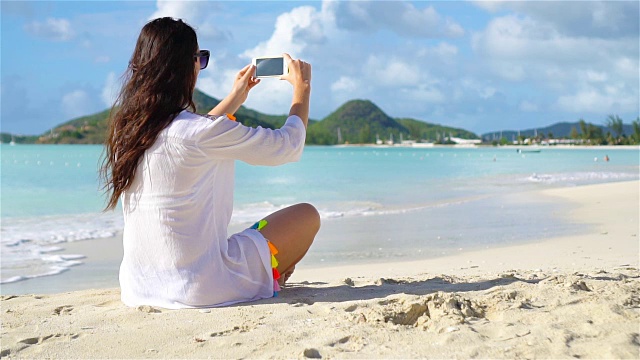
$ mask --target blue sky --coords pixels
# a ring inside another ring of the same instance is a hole
[[[468,129],[480,134],[501,129],[523,129],[546,126],[556,122],[584,120],[602,125],[609,114],[619,114],[627,124],[639,115],[639,2],[599,1],[444,2],[406,1],[311,2],[263,1],[244,2],[168,1],[1,1],[1,131],[36,135],[72,118],[105,110],[112,103],[141,27],[152,18],[164,16],[180,17],[197,29],[200,48],[212,50],[210,67],[200,73],[197,88],[219,99],[229,92],[235,73],[256,56],[287,52],[314,65],[311,118],[321,119],[350,99],[370,99],[391,116],[412,118]],[[289,84],[269,78],[254,89],[245,105],[268,114],[287,114],[291,91]]]

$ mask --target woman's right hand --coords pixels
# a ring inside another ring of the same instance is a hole
[[[295,89],[299,87],[305,88],[310,86],[312,73],[310,64],[299,59],[296,60],[292,59],[290,55],[284,52],[283,56],[287,64],[288,69],[288,73],[281,76],[280,79],[285,80],[292,84]]]
[[[302,120],[306,129],[308,122],[311,87],[311,66],[310,64],[300,60],[293,60],[288,53],[284,53],[283,56],[287,64],[289,70],[288,73],[280,77],[281,80],[285,80],[292,84],[294,89],[293,93],[292,104],[289,115],[296,115]]]

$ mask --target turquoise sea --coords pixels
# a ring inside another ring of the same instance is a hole
[[[515,147],[500,148],[322,147],[306,147],[301,162],[275,167],[257,167],[238,162],[236,174],[235,210],[231,226],[233,232],[282,207],[299,202],[311,202],[321,211],[323,228],[304,262],[313,265],[408,259],[438,256],[460,250],[519,243],[584,231],[585,224],[570,223],[561,214],[568,209],[551,200],[534,196],[532,190],[639,179],[640,157],[639,149],[566,149],[544,148],[538,153],[518,153]],[[120,236],[123,224],[121,211],[102,213],[104,202],[97,174],[102,145],[14,145],[2,144],[0,181],[1,283],[25,281],[35,277],[52,276],[67,271],[82,271],[83,254],[62,254],[66,243]],[[603,161],[606,154],[611,161]]]

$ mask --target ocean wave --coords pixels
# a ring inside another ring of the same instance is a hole
[[[342,202],[335,202],[318,205],[318,209],[321,219],[328,219],[345,217],[360,216],[368,214],[384,207],[383,205],[375,202],[357,201],[344,201]],[[237,207],[234,211],[231,221],[231,225],[240,225],[254,223],[259,220],[272,213],[294,204],[286,204],[276,205],[266,201],[264,202],[245,204]]]
[[[487,197],[483,195],[469,198],[448,200],[421,204],[411,204],[396,206],[384,205],[376,202],[358,201],[352,201],[325,203],[317,204],[319,215],[322,220],[356,217],[367,216],[376,216],[400,214],[423,210],[423,209],[455,205],[462,204],[477,199]],[[247,204],[235,210],[231,221],[231,225],[240,225],[251,224],[274,212],[292,205],[292,204],[275,205],[268,202],[259,202],[261,203]]]
[[[86,214],[24,218],[5,218],[2,222],[0,245],[2,246],[2,277],[0,283],[10,283],[38,277],[56,275],[66,271],[71,267],[82,264],[83,255],[77,254],[53,254],[64,250],[61,244],[78,241],[112,237],[122,231],[123,221],[121,213],[108,213]]]
[[[17,275],[10,274],[9,277],[0,279],[0,284],[4,284],[13,283],[30,279],[49,276],[57,275],[69,270],[71,267],[83,264],[83,262],[78,259],[85,259],[84,255],[67,254],[63,255],[48,255],[42,256],[38,259],[43,263],[35,267],[35,272],[27,275],[23,274]],[[15,269],[9,268],[2,272],[4,276],[7,271],[10,273],[15,273]],[[34,267],[30,267],[28,271],[34,271]]]
[[[535,173],[522,180],[526,182],[549,184],[562,184],[573,185],[598,182],[619,181],[637,179],[638,175],[628,173],[608,172],[574,172],[570,173],[539,174]]]

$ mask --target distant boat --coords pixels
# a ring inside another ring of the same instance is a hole
[[[12,138],[9,144],[10,146],[14,146],[16,145],[15,140],[13,135],[12,134]]]
[[[541,149],[517,149],[517,152],[520,153],[540,153],[541,151]]]

